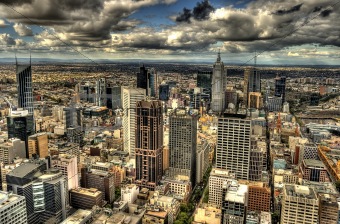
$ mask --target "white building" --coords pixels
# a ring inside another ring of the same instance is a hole
[[[223,183],[227,181],[232,180],[234,179],[234,175],[229,172],[229,171],[221,169],[219,169],[213,168],[210,174],[209,181],[209,197],[208,204],[211,206],[215,207],[220,208],[222,204],[222,191]]]
[[[0,191],[0,223],[14,224],[26,224],[27,222],[26,201],[24,196],[20,196],[15,194],[10,194],[6,192]]]
[[[216,151],[216,168],[223,169],[230,171],[235,174],[236,178],[245,180],[249,178],[250,155],[251,147],[251,120],[249,119],[233,117],[221,117],[218,121],[218,131]]]
[[[216,61],[213,66],[212,85],[212,94],[211,109],[216,113],[222,113],[224,112],[225,104],[225,97],[226,79],[226,75],[224,69],[224,65],[222,61],[221,60],[220,53],[218,53],[218,56]]]
[[[136,103],[139,101],[145,100],[146,93],[146,89],[136,88],[123,88],[122,92],[122,104],[124,113],[123,118],[123,133],[124,147],[124,151],[130,152],[129,153],[131,158],[134,158],[135,154],[135,143],[136,113]]]
[[[286,184],[283,189],[283,194],[281,214],[281,219],[280,223],[283,224],[298,223],[303,224],[318,223],[318,218],[319,202],[318,197],[314,189],[310,187],[306,186],[296,185],[290,185]]]
[[[77,163],[77,157],[73,155],[65,154],[60,154],[57,156],[52,157],[51,163],[52,167],[59,169],[62,173],[63,175],[66,179],[68,183],[68,190],[75,189],[79,188],[79,179]]]
[[[122,186],[121,191],[121,201],[124,201],[130,203],[134,203],[135,199],[136,200],[139,193],[139,187],[137,185],[133,184],[129,184],[129,185]]]

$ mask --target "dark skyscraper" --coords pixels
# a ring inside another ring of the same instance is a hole
[[[29,136],[34,134],[34,128],[33,130],[34,124],[34,120],[33,115],[32,115],[27,114],[27,110],[25,115],[25,111],[13,111],[11,115],[7,117],[8,138],[18,138],[23,141],[25,141],[26,153],[26,157],[29,158],[28,145],[28,138]]]
[[[148,71],[145,67],[144,65],[140,67],[140,71],[141,72],[137,73],[137,88],[142,88],[147,90],[146,95],[149,95],[150,94],[148,88],[150,87],[148,86],[149,80],[149,75]]]
[[[163,101],[165,101],[169,100],[170,90],[169,85],[167,84],[161,84],[159,87],[159,99]]]
[[[282,105],[285,101],[285,95],[286,81],[286,77],[276,77],[275,80],[275,96],[280,97],[282,96]]]
[[[31,65],[18,65],[18,62],[16,65],[16,75],[18,91],[18,107],[23,108],[28,111],[30,115],[33,115],[33,97],[32,80],[32,76]]]
[[[163,127],[162,106],[160,101],[137,101],[136,120],[135,148],[136,168],[136,184],[139,186],[148,188],[153,191],[155,187],[161,179],[163,174]]]

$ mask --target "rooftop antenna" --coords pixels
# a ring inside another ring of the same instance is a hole
[[[254,67],[258,66],[257,65],[257,52],[255,51],[254,63]]]
[[[30,67],[31,65],[31,50],[30,52]]]
[[[16,72],[18,72],[18,59],[17,61],[16,51],[15,53],[15,58],[16,68]]]
[[[220,62],[221,61],[220,52],[220,48],[218,51],[218,55],[217,62]]]

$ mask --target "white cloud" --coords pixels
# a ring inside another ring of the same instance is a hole
[[[15,23],[13,27],[16,33],[20,36],[33,36],[33,33],[30,27],[27,26],[19,23]]]

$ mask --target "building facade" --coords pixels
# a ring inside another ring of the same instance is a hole
[[[124,112],[123,117],[123,131],[124,147],[124,151],[129,152],[129,153],[132,159],[135,155],[135,141],[136,119],[136,106],[137,102],[145,99],[146,94],[146,90],[141,88],[135,89],[129,88],[125,88],[123,89],[122,98],[122,103]]]
[[[188,176],[193,186],[196,184],[196,169],[197,135],[197,125],[198,117],[194,115],[189,115],[186,110],[176,109],[169,117],[170,126],[169,135],[169,149],[170,155],[169,172],[172,177],[179,175]]]
[[[251,120],[247,119],[243,116],[244,117],[220,117],[218,120],[218,130],[216,152],[216,168],[223,169],[230,171],[235,174],[237,179],[243,179],[245,180],[249,178],[250,153],[251,149]]]
[[[213,66],[212,83],[211,91],[212,91],[211,109],[216,113],[222,113],[224,112],[225,104],[225,96],[226,80],[226,76],[223,63],[221,60],[220,53],[218,53],[218,56],[216,61]]]
[[[161,179],[163,174],[163,118],[161,101],[137,101],[136,121],[135,144],[136,174],[136,184],[141,187],[145,187],[151,190],[155,188],[155,187]]]

